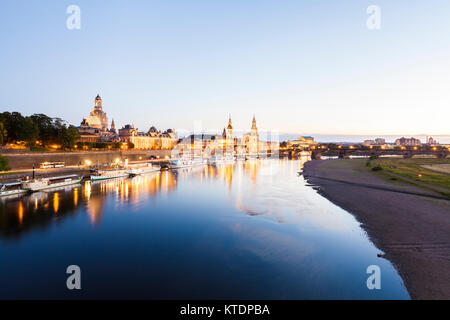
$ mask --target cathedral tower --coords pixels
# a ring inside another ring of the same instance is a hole
[[[226,129],[226,145],[227,149],[230,148],[234,148],[234,139],[233,128],[231,119],[231,115],[230,114],[228,125]]]
[[[88,126],[97,128],[104,131],[108,130],[108,120],[106,114],[102,109],[102,100],[101,98],[98,94],[95,100],[94,106],[90,114],[86,120],[86,122]]]
[[[94,109],[102,111],[102,100],[100,96],[98,95],[100,94],[98,94],[95,100],[95,104]]]
[[[251,131],[249,139],[249,143],[248,150],[249,148],[249,153],[254,154],[258,153],[259,147],[258,149],[259,143],[258,131],[257,129],[255,115],[254,115],[252,120],[252,124]]]

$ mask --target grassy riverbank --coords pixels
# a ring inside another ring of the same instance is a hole
[[[431,190],[450,197],[450,178],[449,174],[445,173],[445,168],[450,165],[450,159],[427,159],[423,158],[411,159],[384,158],[369,161],[366,164],[368,169],[379,177],[387,180],[396,181],[396,180],[422,188]]]
[[[1,171],[0,174],[0,176],[7,176],[12,175],[25,173],[25,171]]]

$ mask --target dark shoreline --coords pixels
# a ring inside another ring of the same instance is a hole
[[[390,183],[377,177],[366,169],[363,160],[325,160],[321,161],[311,161],[305,164],[303,175],[309,183],[319,186],[318,192],[332,202],[353,214],[360,223],[373,243],[385,253],[384,257],[393,263],[402,278],[407,289],[412,299],[450,299],[450,201],[437,193],[412,186],[399,183]]]

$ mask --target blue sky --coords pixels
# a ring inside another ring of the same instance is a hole
[[[192,129],[196,121],[201,121],[205,130],[222,130],[230,113],[236,128],[248,129],[254,112],[260,129],[275,129],[288,133],[357,134],[450,134],[448,122],[450,114],[450,2],[446,0],[332,1],[311,0],[283,1],[254,0],[250,1],[189,1],[53,0],[41,1],[0,1],[0,111],[16,110],[26,114],[41,112],[78,124],[91,110],[96,93],[101,94],[109,119],[114,118],[117,126],[132,122],[143,131],[152,126]],[[67,8],[71,3],[81,7],[81,30],[66,29]],[[381,30],[370,30],[366,28],[367,7],[373,4],[381,7]]]

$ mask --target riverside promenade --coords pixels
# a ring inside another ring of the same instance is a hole
[[[37,169],[40,163],[45,162],[65,162],[66,167],[69,166],[80,166],[86,164],[87,161],[92,164],[99,163],[111,163],[119,159],[127,159],[130,161],[136,161],[149,159],[150,157],[154,157],[162,159],[171,154],[171,150],[112,150],[90,151],[82,151],[64,152],[60,151],[52,152],[31,152],[27,150],[10,150],[0,149],[0,154],[8,158],[11,171],[20,171],[23,169],[31,169],[35,165]]]

